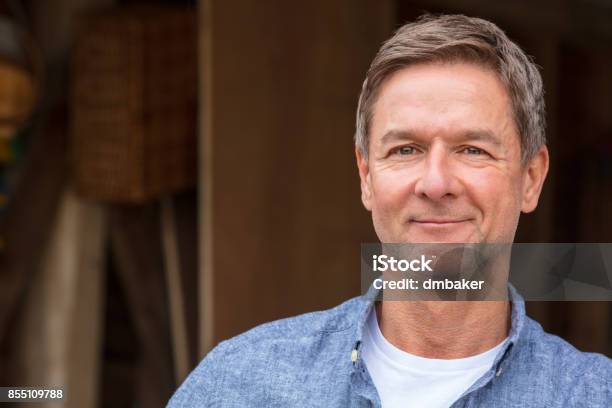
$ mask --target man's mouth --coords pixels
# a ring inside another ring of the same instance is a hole
[[[411,224],[412,223],[426,225],[431,225],[433,226],[438,225],[442,226],[447,225],[457,224],[471,221],[473,220],[469,218],[459,219],[433,218],[419,218],[417,219],[410,219]]]

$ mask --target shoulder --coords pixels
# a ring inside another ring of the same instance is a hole
[[[361,310],[364,305],[363,297],[355,297],[329,310],[308,313],[263,324],[217,345],[193,371],[177,391],[169,403],[169,407],[196,406],[201,403],[211,403],[230,400],[242,401],[241,394],[248,395],[251,400],[259,392],[265,392],[265,388],[276,387],[297,378],[308,367],[316,366],[316,360],[324,357],[330,359],[342,353],[346,348]]]
[[[520,342],[522,351],[519,355],[523,366],[527,368],[533,378],[539,377],[541,381],[555,388],[559,393],[568,392],[568,398],[594,395],[607,400],[612,397],[612,360],[601,354],[580,351],[566,341],[559,337],[545,332],[537,322],[527,317],[525,329]]]
[[[240,349],[246,345],[251,346],[255,344],[262,345],[270,343],[299,343],[301,339],[308,338],[322,334],[345,331],[354,327],[363,302],[363,298],[355,297],[329,310],[317,311],[262,324],[239,335],[219,344],[218,348],[222,349],[225,353],[230,353]]]

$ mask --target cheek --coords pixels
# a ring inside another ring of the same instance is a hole
[[[377,173],[372,180],[373,199],[372,206],[372,216],[378,228],[392,229],[401,228],[402,224],[401,220],[403,215],[409,207],[410,198],[414,189],[414,182],[410,176],[410,172],[394,170]]]
[[[398,212],[405,208],[412,192],[414,183],[410,177],[410,173],[405,171],[385,171],[377,174],[373,178],[373,198],[374,196],[373,210],[376,210],[380,215],[387,214],[393,214]]]
[[[469,186],[467,189],[470,199],[481,211],[484,218],[484,223],[489,224],[498,225],[500,230],[505,230],[516,224],[520,213],[521,205],[522,192],[520,184],[515,177],[495,171],[484,171],[473,175],[464,179]],[[503,227],[498,224],[503,224]]]
[[[378,174],[372,180],[372,218],[374,228],[381,242],[401,242],[398,237],[400,236],[403,225],[402,221],[403,215],[409,206],[408,202],[410,199],[412,188],[410,181],[406,175],[401,172],[395,171],[386,171]]]

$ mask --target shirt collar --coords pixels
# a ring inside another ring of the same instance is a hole
[[[511,324],[508,337],[508,340],[496,358],[494,365],[495,368],[500,363],[503,358],[508,355],[510,350],[518,341],[526,319],[525,306],[524,299],[512,285],[508,283],[509,298],[511,305]],[[380,290],[370,286],[368,292],[361,297],[362,301],[360,307],[356,329],[356,336],[351,355],[351,359],[354,364],[359,357],[359,350],[362,340],[363,332],[366,321],[374,305],[374,303]]]

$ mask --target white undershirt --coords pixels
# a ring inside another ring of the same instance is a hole
[[[375,309],[373,306],[372,311],[368,317],[364,329],[361,347],[361,354],[381,399],[382,407],[387,408],[406,407],[449,407],[478,379],[491,368],[498,353],[502,348],[507,339],[495,347],[483,353],[470,357],[458,359],[433,359],[421,357],[400,350],[385,339],[380,330],[377,320]]]

